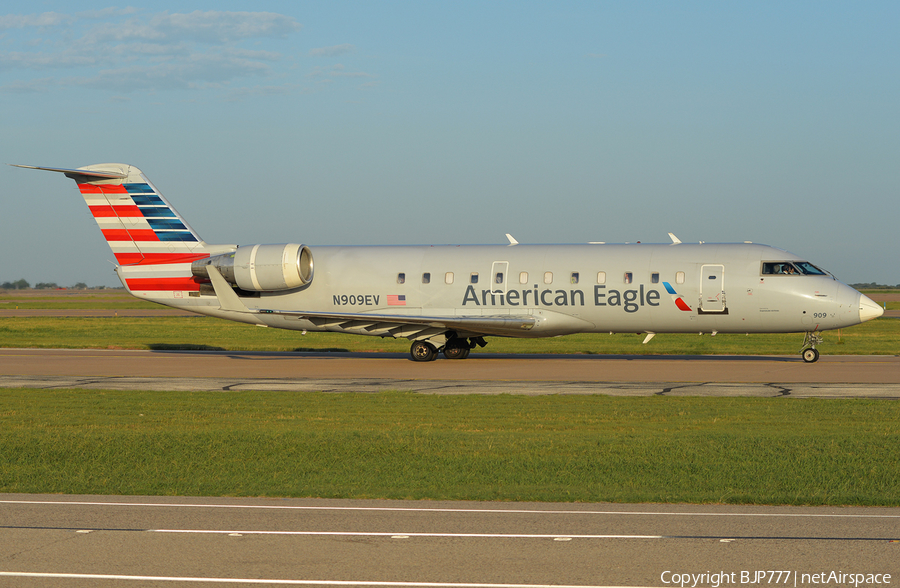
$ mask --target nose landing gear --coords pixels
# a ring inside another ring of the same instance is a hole
[[[823,342],[823,337],[817,332],[807,332],[804,339],[801,349],[801,356],[805,363],[815,363],[819,358],[819,352],[814,348],[819,344]]]

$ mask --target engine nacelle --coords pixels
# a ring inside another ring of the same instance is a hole
[[[301,244],[270,244],[240,247],[234,252],[192,262],[192,274],[198,277],[208,278],[208,266],[216,267],[226,281],[246,291],[277,291],[293,289],[308,285],[312,281],[314,270],[313,256],[309,248]]]

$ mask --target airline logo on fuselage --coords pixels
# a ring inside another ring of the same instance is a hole
[[[540,288],[536,285],[529,289],[510,289],[504,292],[497,290],[493,291],[488,289],[476,290],[474,285],[469,285],[466,289],[461,303],[462,307],[484,306],[489,307],[582,307],[586,306],[619,308],[628,313],[634,313],[646,306],[653,307],[660,307],[661,293],[654,288],[641,284],[634,289],[620,290],[602,285],[595,285],[589,295],[582,289],[560,289]],[[333,295],[333,306],[381,306],[384,296],[376,294],[358,294],[354,295]],[[662,282],[676,306],[683,311],[692,310],[668,282]],[[409,297],[405,295],[387,295],[388,306],[406,306]]]
[[[666,290],[671,296],[674,302],[679,309],[683,311],[691,311],[691,309],[683,299],[668,282],[662,282]]]
[[[462,301],[462,306],[505,306],[509,307],[526,306],[542,306],[546,307],[559,306],[585,306],[586,296],[582,289],[541,289],[536,285],[531,289],[510,289],[505,292],[488,290],[476,291],[474,285],[468,285]],[[593,289],[593,305],[599,307],[605,306],[622,308],[625,312],[633,313],[645,306],[659,307],[660,294],[658,290],[646,288],[642,283],[638,288],[621,291],[614,289],[607,289],[607,285],[595,285]]]

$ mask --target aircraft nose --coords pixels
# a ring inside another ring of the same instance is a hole
[[[879,305],[865,295],[861,294],[859,302],[859,318],[860,322],[863,322],[883,316],[884,309]]]

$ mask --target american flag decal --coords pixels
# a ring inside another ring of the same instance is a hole
[[[406,295],[387,295],[387,302],[389,306],[406,306]]]

